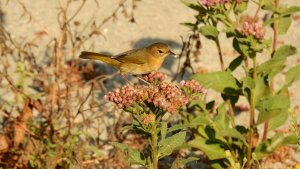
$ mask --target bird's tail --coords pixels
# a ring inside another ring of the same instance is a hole
[[[111,65],[119,69],[121,61],[120,63],[118,60],[117,60],[108,55],[100,54],[92,52],[82,51],[79,57],[83,59],[90,59],[99,60]]]

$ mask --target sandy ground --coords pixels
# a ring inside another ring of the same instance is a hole
[[[180,51],[181,45],[180,35],[184,37],[190,33],[189,29],[179,24],[185,22],[194,22],[195,11],[188,8],[178,0],[142,0],[137,3],[137,8],[133,11],[135,22],[133,23],[129,22],[130,18],[126,18],[121,12],[116,13],[117,18],[114,22],[110,21],[103,26],[101,30],[104,36],[98,36],[92,38],[93,43],[84,45],[86,48],[96,52],[108,52],[114,54],[130,49],[144,46],[150,43],[159,41],[168,43],[176,54]],[[4,14],[4,25],[7,30],[12,33],[12,38],[21,39],[27,39],[33,34],[41,30],[46,31],[48,35],[44,39],[39,42],[41,47],[35,49],[43,55],[43,46],[53,37],[58,35],[59,26],[57,22],[57,14],[58,8],[66,3],[66,0],[53,0],[49,1],[45,0],[19,0],[25,5],[32,16],[31,21],[28,22],[29,17],[25,14],[23,19],[20,19],[24,10],[17,0],[1,0],[1,7]],[[91,17],[95,17],[99,23],[104,19],[111,15],[118,6],[120,1],[116,0],[97,0],[99,8],[94,0],[87,0],[86,4],[83,8],[80,15],[74,19],[80,22],[81,29],[87,23]],[[206,68],[209,71],[219,70],[220,68],[217,52],[215,44],[211,41],[201,37],[202,45],[200,61],[194,64],[195,68],[200,67]],[[299,19],[293,22],[287,36],[280,36],[278,41],[282,44],[290,44],[296,47],[300,53],[300,21]],[[299,81],[289,88],[292,92],[292,107],[300,103],[300,83]],[[168,58],[167,62],[161,70],[170,74],[174,73],[177,61],[173,58]],[[222,36],[221,38],[223,53],[233,53],[231,46],[231,41]],[[294,65],[297,60],[300,59],[299,53],[288,59],[288,66]],[[76,0],[70,7],[70,15],[82,1]],[[300,0],[286,0],[284,2],[290,5],[300,5]],[[125,10],[129,13],[133,10],[130,0],[125,5]],[[257,60],[260,64],[269,56],[262,56]],[[225,64],[228,64],[234,57],[225,57]],[[277,86],[283,79],[279,76],[276,81]],[[208,99],[219,99],[218,95],[213,95]],[[170,64],[172,64],[171,73],[166,69],[170,69]],[[241,122],[246,117],[241,116]],[[251,7],[250,13],[254,11]]]

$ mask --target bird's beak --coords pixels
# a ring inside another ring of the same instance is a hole
[[[170,54],[171,55],[173,55],[176,59],[177,57],[177,56],[174,52],[170,51],[169,50]]]

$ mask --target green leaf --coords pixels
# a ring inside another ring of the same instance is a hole
[[[229,137],[236,138],[244,142],[245,143],[246,143],[245,136],[240,133],[240,132],[233,128],[229,128],[225,129],[219,132],[218,134],[223,137]]]
[[[183,25],[193,30],[196,30],[197,27],[198,26],[193,23],[181,23],[181,25]]]
[[[240,80],[242,81],[243,88],[254,89],[255,87],[255,81],[251,78],[248,76],[244,77]]]
[[[199,30],[201,34],[210,39],[214,39],[218,36],[219,32],[216,27],[209,25],[205,26],[200,27],[200,30]]]
[[[259,109],[258,121],[257,119],[257,124],[260,124],[273,118],[281,113],[281,111],[287,111],[290,105],[290,102],[289,97],[282,95],[276,95],[272,96],[262,99],[257,106],[258,111]]]
[[[288,70],[288,71],[285,78],[285,85],[288,85],[289,86],[294,82],[300,79],[300,64],[296,66]]]
[[[253,79],[249,77],[245,77],[242,79],[243,87],[243,93],[248,100],[249,102],[250,100],[250,89],[253,89],[254,91],[254,105],[256,106],[263,97],[267,97],[269,94],[269,88],[264,76],[258,75],[255,81],[253,81]]]
[[[257,72],[258,74],[267,75],[270,77],[268,78],[272,78],[276,75],[281,71],[284,69],[284,64],[286,60],[287,59],[277,59],[273,58],[269,60],[262,64],[257,67]]]
[[[227,167],[223,167],[225,166],[221,164],[225,163],[225,159],[224,161],[222,160],[223,161],[217,160],[215,161],[211,161],[210,164],[213,169],[223,169]]]
[[[110,142],[110,144],[118,148],[123,152],[129,156],[129,159],[128,159],[131,164],[137,164],[141,165],[146,166],[146,160],[143,154],[138,150],[130,148],[128,145],[116,142]]]
[[[167,122],[162,122],[161,125],[161,140],[164,140],[166,136],[167,132]]]
[[[197,131],[200,136],[202,136],[202,138],[207,139],[209,139],[209,136],[207,132],[207,126],[210,126],[208,125],[206,126],[202,126],[198,127]]]
[[[265,1],[261,1],[263,2],[262,7],[262,9],[267,10],[274,12],[275,10],[274,5],[275,7],[275,5],[273,0],[263,0]]]
[[[292,46],[288,45],[285,45],[276,50],[272,58],[272,59],[269,60],[262,64],[257,67],[257,72],[261,74],[268,75],[269,75],[270,78],[272,78],[281,71],[283,70],[285,61],[287,57],[295,54],[296,52],[296,48]]]
[[[272,131],[272,130],[276,129],[282,125],[288,120],[288,116],[289,114],[287,110],[283,110],[281,111],[274,117],[270,119],[269,124],[268,131]]]
[[[296,144],[298,139],[297,135],[292,135],[286,136],[281,133],[277,133],[276,135],[271,138],[266,140],[260,144],[256,147],[254,152],[256,155],[256,157],[258,160],[263,158],[266,155],[275,151],[277,147],[288,144]]]
[[[158,153],[158,157],[161,158],[169,155],[177,148],[181,146],[185,143],[186,132],[184,131],[175,134],[165,139],[160,141],[158,144],[159,148]]]
[[[173,131],[185,129],[189,127],[195,127],[191,124],[176,124],[178,125],[174,125],[167,130],[167,133],[173,132]]]
[[[221,104],[217,109],[217,113],[218,113],[216,117],[214,118],[215,124],[218,128],[219,130],[224,129],[228,129],[229,125],[229,120],[226,113],[226,104],[225,102]]]
[[[220,72],[215,72],[203,74],[196,74],[192,76],[192,78],[198,81],[203,87],[207,88],[211,88],[219,92],[223,93],[227,95],[238,95],[239,93],[239,87],[237,84],[238,82],[230,72],[224,71],[218,71]]]
[[[181,2],[190,8],[196,10],[196,11],[200,11],[203,10],[201,6],[199,6],[199,4],[197,0],[181,0]]]
[[[251,57],[255,56],[255,52],[251,49],[251,45],[248,39],[246,38],[239,38],[235,37],[233,40],[233,46],[236,51],[241,54],[247,57],[253,58]],[[250,37],[252,36],[247,36]]]
[[[205,102],[202,100],[201,96],[199,99],[191,100],[188,106],[191,107],[196,106],[194,107],[198,107],[204,110],[205,110],[206,104],[205,106]]]
[[[210,160],[215,160],[225,158],[225,152],[223,148],[221,148],[220,144],[206,144],[204,139],[200,137],[196,137],[195,139],[188,142],[188,145],[194,148],[200,149],[202,151],[207,155]]]
[[[178,159],[178,158],[174,160],[174,162],[172,164],[171,169],[175,169],[184,168],[185,165],[190,162],[199,160],[199,158],[195,157],[189,157],[186,159]]]
[[[248,6],[248,1],[244,1],[241,3],[236,5],[235,9],[234,7],[234,12],[236,13],[240,13],[246,10]]]
[[[284,12],[281,13],[281,15],[288,15],[293,14],[297,12],[300,12],[300,6],[293,6],[286,8]]]
[[[194,125],[195,126],[202,125],[206,125],[210,124],[210,120],[206,117],[208,116],[204,116],[203,114],[201,114],[199,115],[190,122],[190,124]]]
[[[242,57],[244,56],[240,56],[236,58],[229,64],[228,69],[233,72],[234,70],[242,64],[244,58]]]
[[[130,158],[130,162],[133,164],[137,164],[141,165],[146,166],[146,160],[144,156],[140,151],[136,149],[128,148],[128,154]]]
[[[290,45],[286,45],[282,46],[276,50],[273,56],[274,59],[279,59],[283,58],[285,59],[289,56],[293,55],[297,53],[297,49],[294,46]]]
[[[292,22],[292,20],[290,16],[291,15],[288,15],[284,17],[279,19],[278,22],[278,34],[281,35],[286,34]]]
[[[255,106],[259,103],[262,98],[270,96],[269,95],[269,87],[265,79],[265,77],[261,76],[257,76],[256,80],[255,81],[254,98],[254,104]]]
[[[284,18],[290,17],[290,15],[296,12],[299,12],[300,11],[300,7],[298,6],[291,6],[293,7],[286,8],[282,8],[281,11],[277,11],[277,12],[279,15],[278,17],[274,17],[274,16],[269,19],[268,19],[262,24],[265,26],[272,24],[277,20],[280,20]],[[270,5],[264,6],[262,7],[265,8],[269,8],[266,10],[270,10],[274,12],[275,11],[274,6],[274,2],[271,2]],[[278,26],[284,26],[286,25],[278,24]],[[289,24],[288,22],[287,24]],[[280,27],[279,29],[281,29]]]

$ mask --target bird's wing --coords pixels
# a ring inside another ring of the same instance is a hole
[[[117,55],[111,57],[121,62],[138,64],[143,64],[147,63],[146,49],[144,48],[140,48],[142,49],[135,49],[125,52],[121,53]]]

